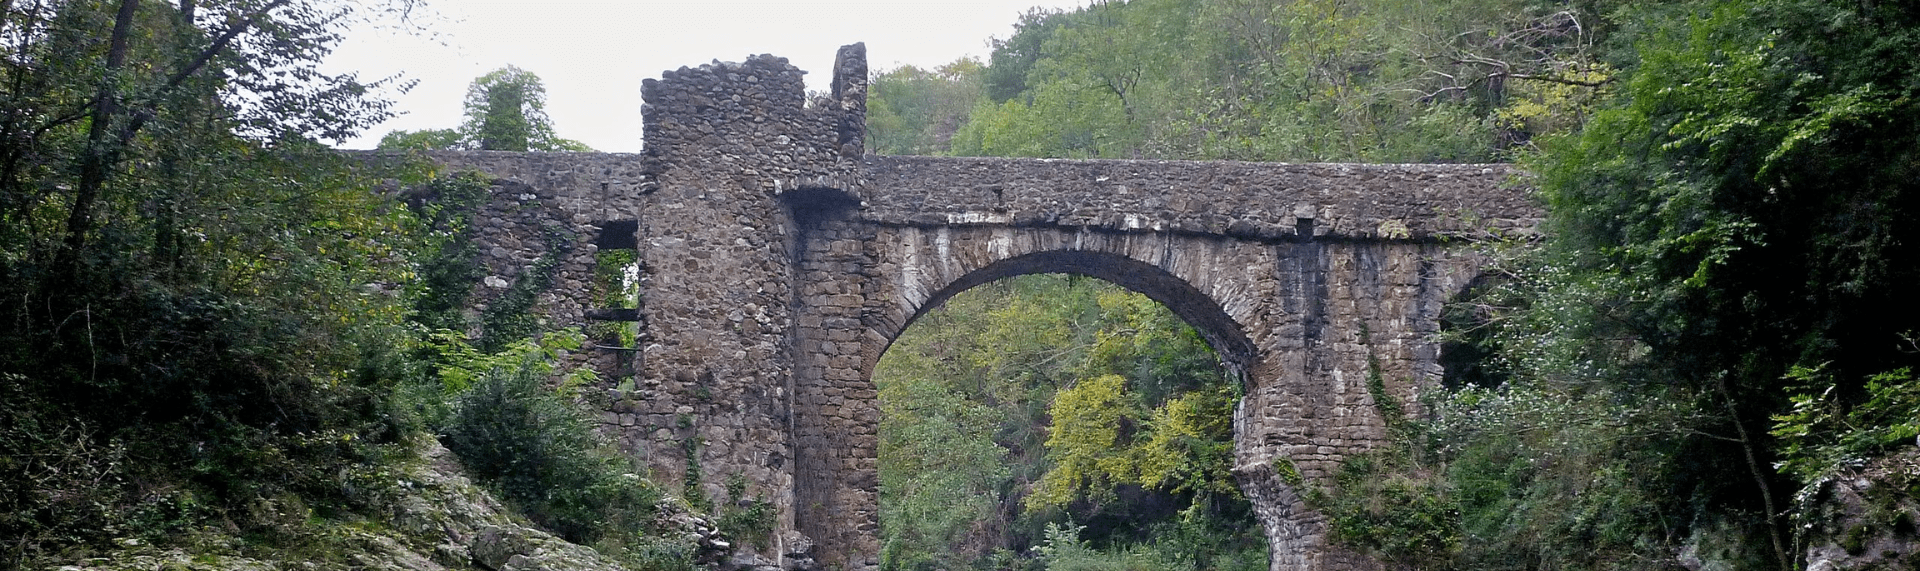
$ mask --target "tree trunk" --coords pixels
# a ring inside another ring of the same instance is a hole
[[[1741,447],[1752,476],[1761,494],[1766,515],[1767,531],[1782,571],[1792,571],[1794,567],[1781,536],[1779,521],[1779,512],[1776,508],[1767,473],[1758,461],[1754,448],[1754,444],[1737,411],[1736,402],[1723,373],[1718,380],[1720,389],[1730,418],[1738,434]]]
[[[58,257],[57,269],[71,277],[77,277],[78,261],[92,227],[91,211],[106,181],[109,170],[118,160],[121,150],[121,138],[113,136],[111,126],[119,114],[119,72],[124,66],[139,0],[121,0],[109,41],[109,48],[88,131],[88,142],[83,155],[74,201],[69,213],[64,245]]]

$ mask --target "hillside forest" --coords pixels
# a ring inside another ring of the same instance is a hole
[[[1914,291],[1920,158],[1920,9],[1878,0],[1111,0],[1024,15],[986,59],[876,72],[868,95],[870,153],[1136,159],[1516,163],[1549,215],[1542,239],[1488,242],[1486,274],[1444,313],[1445,377],[1415,404],[1376,398],[1394,439],[1323,481],[1288,480],[1326,518],[1331,541],[1400,569],[1910,569],[1920,566],[1920,347]],[[0,495],[0,568],[498,568],[504,560],[444,543],[448,514],[417,518],[443,451],[507,512],[493,529],[526,528],[597,554],[593,568],[685,570],[723,566],[716,538],[765,542],[773,513],[765,503],[696,495],[699,474],[653,474],[591,432],[586,389],[614,383],[563,365],[585,338],[634,332],[556,330],[531,313],[541,271],[510,285],[482,311],[469,310],[481,270],[470,222],[489,181],[403,159],[413,149],[581,150],[546,121],[538,77],[510,67],[475,80],[460,127],[389,135],[394,161],[378,164],[328,148],[386,119],[395,82],[324,73],[318,65],[352,24],[408,21],[418,0],[0,0]],[[1005,279],[955,296],[897,338],[873,376],[881,395],[881,559],[883,569],[1264,569],[1266,542],[1231,474],[1232,409],[1242,390],[1192,329],[1147,298],[1091,278],[1047,274]],[[595,281],[609,307],[632,307],[631,259],[603,257]]]
[[[1385,402],[1382,413],[1422,410],[1391,427],[1395,446],[1349,460],[1331,482],[1290,481],[1329,516],[1333,541],[1405,569],[1708,569],[1911,568],[1920,484],[1920,390],[1915,303],[1901,301],[1920,268],[1913,236],[1920,147],[1920,11],[1895,3],[1776,0],[1726,2],[1281,0],[1136,0],[1025,14],[985,61],[964,58],[934,69],[903,67],[876,72],[871,88],[868,149],[881,154],[1310,162],[1517,162],[1550,215],[1545,239],[1491,242],[1489,272],[1445,312],[1444,384],[1417,403]],[[1259,569],[1266,558],[1258,527],[1231,476],[1231,415],[1239,384],[1227,378],[1192,330],[1144,298],[1091,278],[1027,275],[967,291],[910,327],[874,372],[883,404],[882,489],[883,567],[893,569]],[[1840,500],[1842,479],[1873,482],[1863,500]]]

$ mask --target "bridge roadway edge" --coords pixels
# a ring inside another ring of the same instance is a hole
[[[1236,411],[1236,472],[1270,537],[1273,569],[1378,569],[1379,563],[1327,544],[1323,519],[1281,473],[1323,483],[1343,457],[1384,443],[1385,430],[1365,386],[1370,363],[1377,362],[1390,393],[1409,404],[1439,381],[1439,308],[1479,275],[1478,241],[1535,237],[1542,215],[1507,165],[1397,165],[890,157],[864,154],[864,48],[842,49],[830,95],[807,102],[800,70],[770,55],[671,71],[645,83],[646,149],[642,154],[435,152],[425,155],[449,170],[476,170],[493,178],[492,198],[475,222],[488,279],[474,288],[482,307],[545,252],[540,237],[559,227],[574,243],[535,308],[554,326],[585,325],[594,252],[602,246],[634,246],[641,268],[641,341],[626,365],[611,351],[587,351],[569,357],[609,378],[631,371],[631,388],[595,387],[601,432],[667,482],[694,471],[695,493],[723,503],[756,498],[779,507],[773,533],[736,561],[743,568],[870,569],[878,566],[877,396],[869,374],[888,344],[919,314],[972,285],[1020,273],[1064,271],[1104,278],[1156,298],[1201,330],[1247,380],[1247,395]],[[745,497],[731,498],[728,483],[745,483]],[[631,229],[631,236],[605,236],[608,228]]]

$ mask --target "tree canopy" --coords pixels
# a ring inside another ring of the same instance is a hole
[[[871,147],[882,153],[1056,157],[1405,162],[1469,162],[1501,159],[1536,136],[1572,129],[1616,71],[1604,46],[1613,30],[1604,5],[1503,0],[1461,0],[1435,3],[1337,0],[1274,2],[1242,0],[1138,0],[1096,3],[1069,11],[1034,10],[1020,18],[1011,37],[993,40],[994,50],[978,74],[929,78],[895,70],[875,76],[875,109],[895,100],[925,102],[934,91],[973,93],[969,100],[941,96],[940,110],[906,124],[890,119],[870,125]],[[959,126],[939,129],[935,143],[898,144],[894,129],[923,134],[934,122]]]
[[[377,148],[388,150],[417,149],[439,150],[564,151],[591,152],[591,148],[577,141],[558,137],[545,111],[546,93],[540,78],[531,72],[509,65],[476,78],[470,85],[464,103],[464,121],[458,128],[414,131],[396,130],[383,137]]]
[[[1394,427],[1394,445],[1349,460],[1329,482],[1293,481],[1312,506],[1328,514],[1332,539],[1395,565],[1427,569],[1792,568],[1820,541],[1859,546],[1867,534],[1905,533],[1897,522],[1842,526],[1820,503],[1830,480],[1905,454],[1920,431],[1917,314],[1903,298],[1920,268],[1914,249],[1915,181],[1920,179],[1920,16],[1903,4],[1830,0],[1637,1],[1136,0],[1025,14],[977,72],[944,75],[904,69],[876,74],[873,108],[890,110],[869,128],[876,152],[1049,157],[1357,161],[1518,161],[1550,212],[1544,241],[1489,245],[1486,273],[1443,314],[1445,390],[1424,392],[1418,407],[1382,401],[1382,414],[1419,413]],[[1152,487],[1160,435],[1207,431],[1170,428],[1199,391],[1166,400],[1142,398],[1136,378],[1116,371],[1127,383],[1091,373],[1049,395],[1047,466],[1029,487],[1028,506],[1094,503],[1131,483]],[[1097,524],[1052,521],[1028,536],[1054,542],[1044,553],[1124,555]],[[1905,511],[1919,504],[1907,476],[1882,485]]]
[[[386,290],[406,279],[407,226],[347,161],[319,143],[346,139],[391,114],[379,91],[389,82],[321,73],[318,66],[346,26],[410,4],[325,1],[70,2],[19,0],[0,2],[0,84],[0,291],[9,301],[0,311],[0,485],[0,559],[10,565],[123,534],[171,532],[262,499],[297,493],[316,500],[343,501],[331,480],[391,451],[405,420],[385,410],[404,307]],[[249,527],[263,521],[236,516]]]

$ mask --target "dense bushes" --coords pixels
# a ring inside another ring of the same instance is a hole
[[[446,372],[454,406],[440,429],[442,441],[482,483],[500,491],[503,497],[536,523],[575,543],[592,544],[612,533],[639,531],[649,524],[660,492],[639,476],[629,460],[609,451],[586,423],[576,404],[547,386],[558,349],[579,347],[578,333],[549,333],[540,345],[524,340],[503,352],[466,363],[444,365],[460,373]]]
[[[404,275],[405,221],[392,216],[365,181],[346,174],[336,159],[300,144],[269,151],[237,143],[201,148],[212,175],[238,177],[180,197],[168,216],[143,216],[131,207],[95,232],[91,247],[69,268],[33,253],[49,245],[46,234],[8,233],[0,287],[14,302],[1,307],[0,372],[7,395],[0,441],[12,469],[0,471],[0,534],[20,539],[0,547],[13,562],[120,536],[160,536],[221,519],[270,537],[290,531],[301,505],[365,506],[383,496],[365,485],[350,493],[346,482],[400,453],[414,427],[394,408],[389,391],[405,373],[401,302],[385,289]]]
[[[0,310],[0,522],[0,566],[21,565],[106,548],[123,537],[166,544],[214,524],[245,535],[253,548],[301,550],[301,557],[336,557],[339,551],[311,545],[329,523],[383,514],[401,495],[394,465],[411,457],[420,437],[437,428],[481,426],[488,418],[511,431],[490,435],[526,458],[501,467],[474,461],[514,504],[561,535],[581,540],[619,536],[610,546],[667,557],[685,550],[641,540],[658,492],[598,449],[571,402],[540,386],[556,354],[519,345],[497,355],[481,354],[455,333],[427,328],[462,323],[459,311],[478,276],[459,212],[485,196],[485,182],[463,177],[432,181],[415,209],[399,208],[357,164],[323,148],[291,142],[271,150],[232,140],[197,149],[206,171],[162,181],[194,188],[194,193],[134,186],[110,223],[93,231],[92,247],[71,268],[61,269],[49,253],[58,248],[58,233],[32,233],[33,225],[5,225],[0,289],[11,301]],[[165,217],[141,209],[174,200]],[[444,386],[462,370],[466,376],[457,391]]]
[[[155,539],[216,523],[265,543],[298,542],[308,515],[334,509],[373,509],[386,497],[379,467],[403,451],[413,429],[389,399],[392,386],[406,375],[404,307],[392,288],[406,280],[409,220],[371,188],[377,184],[318,141],[343,139],[389,116],[374,84],[317,70],[345,23],[367,15],[362,6],[322,6],[295,0],[264,10],[254,2],[7,2],[0,11],[1,80],[8,86],[0,107],[0,257],[0,456],[0,567],[40,564],[61,552],[98,548],[119,537]]]
[[[1352,465],[1327,498],[1348,542],[1391,559],[1470,569],[1795,568],[1806,532],[1818,528],[1793,490],[1913,444],[1917,407],[1913,330],[1920,317],[1904,299],[1919,275],[1913,227],[1920,108],[1915,103],[1920,21],[1912,10],[1887,4],[1799,0],[1755,0],[1736,2],[1628,3],[1606,17],[1633,42],[1612,47],[1622,81],[1576,135],[1547,138],[1527,160],[1549,209],[1549,239],[1535,247],[1495,255],[1494,278],[1448,313],[1455,333],[1449,365],[1449,393],[1435,398],[1423,434],[1402,444],[1427,461]],[[1459,530],[1457,545],[1392,545],[1386,524],[1414,525],[1427,516],[1342,508],[1390,500],[1415,489],[1400,505],[1456,506],[1460,514],[1435,528]]]
[[[380,172],[321,143],[346,139],[390,116],[380,85],[317,69],[347,25],[405,11],[411,2],[381,3],[200,1],[175,3],[128,0],[111,2],[0,2],[0,84],[0,251],[0,485],[0,568],[51,566],[126,545],[122,540],[182,544],[199,534],[239,536],[243,548],[344,567],[342,549],[313,548],[340,525],[372,525],[401,496],[398,469],[433,422],[526,398],[564,419],[548,393],[488,380],[492,403],[451,408],[437,378],[450,362],[421,347],[425,330],[464,329],[459,312],[478,277],[464,214],[485,197],[485,183],[468,178],[432,182],[413,196],[444,199],[438,207],[404,209],[385,191],[391,178],[421,183],[419,173],[405,167]],[[606,516],[606,505],[651,507],[645,485],[601,477],[585,486],[586,499],[562,495],[554,504],[526,503],[577,537],[624,521]],[[579,427],[557,420],[532,427],[546,438],[582,443]],[[503,316],[494,328],[502,346],[534,332]],[[540,475],[579,472],[582,461],[562,454]]]

